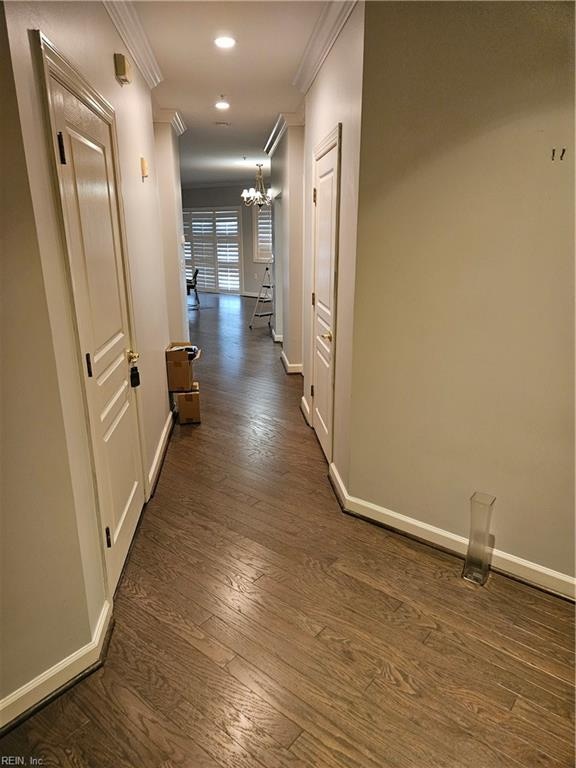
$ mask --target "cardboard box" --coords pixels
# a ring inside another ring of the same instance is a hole
[[[189,360],[189,353],[184,349],[178,349],[178,347],[191,346],[189,342],[172,342],[166,350],[166,362],[168,385],[169,392],[187,392],[192,389],[193,379],[193,362],[199,360],[201,355],[200,348],[194,360]]]
[[[198,382],[193,382],[193,387],[195,387],[192,392],[178,393],[174,394],[174,398],[178,415],[178,420],[180,424],[197,423],[201,423],[200,410],[200,394]]]

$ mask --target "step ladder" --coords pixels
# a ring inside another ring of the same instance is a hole
[[[268,318],[268,326],[271,327],[271,318],[274,314],[274,289],[272,280],[272,276],[270,268],[270,264],[267,264],[264,273],[262,282],[259,293],[249,325],[251,331],[256,318]]]

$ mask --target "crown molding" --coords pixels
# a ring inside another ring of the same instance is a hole
[[[153,119],[155,123],[167,123],[171,125],[177,136],[181,136],[187,129],[187,126],[184,121],[180,112],[172,109],[159,109],[154,111]]]
[[[274,125],[264,148],[264,152],[269,156],[272,157],[280,141],[288,128],[295,126],[304,126],[305,120],[303,113],[299,112],[297,113],[280,113]]]
[[[292,84],[305,94],[309,89],[318,73],[325,59],[338,37],[356,4],[357,0],[326,2],[323,10],[315,25],[297,70]]]
[[[264,152],[271,157],[286,129],[286,122],[283,114],[279,114],[264,147]]]
[[[254,185],[254,176],[253,178],[242,181],[242,180],[203,182],[198,182],[191,184],[182,184],[182,191],[189,191],[198,190],[234,188],[241,187],[248,187]],[[266,174],[263,170],[263,174],[266,179]]]
[[[121,38],[148,85],[151,89],[155,87],[163,80],[163,76],[147,36],[134,5],[130,0],[101,0]]]

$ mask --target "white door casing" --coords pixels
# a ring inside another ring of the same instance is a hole
[[[313,287],[314,297],[312,331],[313,364],[312,369],[312,424],[328,461],[332,461],[333,403],[336,321],[336,291],[338,246],[340,147],[341,125],[338,125],[321,143],[314,152],[314,260]]]
[[[76,323],[79,359],[87,413],[109,590],[114,592],[145,500],[143,462],[135,392],[130,383],[130,357],[132,339],[128,290],[121,229],[122,223],[118,194],[115,156],[114,113],[112,107],[86,84],[46,41],[42,39],[50,122],[61,203],[73,308]]]

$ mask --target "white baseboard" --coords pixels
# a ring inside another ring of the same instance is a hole
[[[4,698],[0,702],[0,729],[6,725],[70,681],[94,664],[99,661],[103,645],[112,613],[110,602],[105,601],[91,641],[38,676]]]
[[[272,328],[272,336],[273,340],[275,343],[279,343],[283,342],[283,334],[277,334],[274,328]]]
[[[300,408],[308,425],[312,427],[312,423],[310,407],[305,397],[306,396],[302,396],[300,403]]]
[[[373,520],[460,555],[465,555],[468,547],[468,539],[353,496],[349,494],[335,466],[332,462],[329,467],[329,474],[340,502],[345,510],[367,519]],[[574,600],[576,593],[576,579],[570,576],[496,549],[492,553],[492,568],[544,589]]]
[[[148,484],[146,496],[146,501],[148,501],[153,488],[154,488],[161,465],[162,459],[171,431],[173,420],[172,412],[170,411],[162,431],[160,438],[148,476]]]
[[[239,295],[242,297],[254,298],[258,298],[258,292],[243,292]]]
[[[285,354],[284,350],[282,350],[281,355],[281,360],[284,366],[286,373],[289,374],[302,373],[303,367],[301,363],[290,363],[288,359]]]

